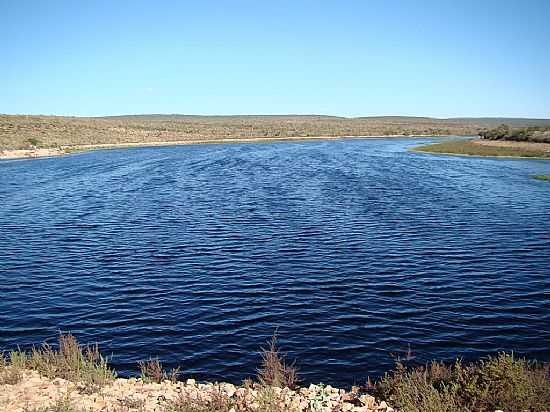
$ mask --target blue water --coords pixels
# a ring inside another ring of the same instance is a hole
[[[188,146],[99,151],[48,159],[0,162],[0,350],[55,340],[58,330],[73,332],[82,342],[97,342],[123,375],[136,371],[136,361],[157,355],[169,366],[181,365],[185,376],[237,382],[254,374],[259,362],[258,349],[278,326],[279,342],[290,359],[296,359],[304,380],[343,385],[364,382],[367,376],[378,376],[393,365],[391,354],[403,354],[410,346],[415,362],[437,359],[471,358],[504,350],[550,361],[550,183],[528,178],[532,173],[550,173],[549,161],[453,157],[411,153],[407,149],[428,139],[355,139],[334,141]]]

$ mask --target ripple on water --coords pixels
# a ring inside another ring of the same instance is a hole
[[[29,346],[54,337],[58,330],[74,332],[82,341],[99,342],[123,374],[135,371],[137,361],[157,354],[170,366],[181,364],[184,372],[201,378],[238,381],[254,373],[259,361],[258,349],[279,326],[280,341],[290,357],[296,357],[305,379],[348,385],[383,372],[394,364],[390,354],[403,354],[410,347],[419,363],[434,358],[474,357],[500,350],[511,350],[550,361],[550,219],[548,186],[528,179],[529,174],[550,172],[550,162],[443,157],[408,153],[407,148],[419,141],[386,139],[296,143],[190,146],[101,151],[53,159],[0,163],[0,295],[0,349]]]

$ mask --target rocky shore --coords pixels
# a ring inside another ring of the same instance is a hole
[[[18,383],[0,385],[0,410],[8,412],[59,412],[130,412],[135,411],[144,412],[225,411],[229,412],[250,411],[312,411],[327,412],[338,411],[361,412],[390,412],[394,410],[383,402],[378,403],[373,396],[360,392],[357,387],[349,391],[321,385],[312,385],[294,390],[287,388],[267,387],[254,384],[239,386],[227,383],[197,383],[193,378],[181,383],[168,380],[158,383],[147,382],[136,378],[124,379],[118,378],[109,384],[96,390],[59,378],[49,379],[34,371],[26,370]]]

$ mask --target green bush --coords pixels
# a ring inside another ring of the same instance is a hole
[[[511,354],[502,353],[495,357],[489,357],[476,363],[464,364],[459,361],[450,366],[439,362],[434,362],[423,367],[408,368],[399,362],[394,371],[386,375],[376,386],[376,391],[380,397],[387,400],[393,407],[406,412],[490,412],[500,409],[510,412],[537,412],[550,411],[550,390],[549,367],[521,359],[517,359]]]

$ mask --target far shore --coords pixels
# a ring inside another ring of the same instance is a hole
[[[394,135],[352,136],[304,136],[282,137],[229,138],[195,139],[155,142],[147,142],[113,143],[86,145],[64,146],[56,148],[5,149],[0,151],[0,160],[7,160],[50,157],[66,155],[71,153],[110,149],[140,147],[173,146],[181,145],[204,144],[246,143],[253,143],[287,141],[331,140],[373,138],[411,138],[438,137],[438,135],[417,135],[412,136],[395,134]]]
[[[417,146],[410,149],[415,152],[442,155],[484,157],[517,158],[518,159],[535,159],[550,160],[550,143],[540,143],[520,141],[508,141],[475,139],[469,140],[449,141]]]

